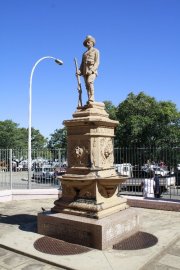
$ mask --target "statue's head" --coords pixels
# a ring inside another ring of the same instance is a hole
[[[96,42],[95,40],[96,39],[91,36],[89,34],[84,41],[83,44],[86,48],[87,47],[87,43],[88,41],[92,41],[93,42],[93,46],[94,46]]]

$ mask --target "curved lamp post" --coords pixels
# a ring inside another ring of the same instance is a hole
[[[32,69],[30,77],[29,92],[29,117],[28,134],[28,186],[30,189],[31,185],[31,169],[32,165],[31,148],[31,135],[32,117],[32,80],[34,72],[35,69],[38,64],[42,61],[46,59],[53,59],[57,64],[62,65],[63,63],[64,62],[59,59],[55,58],[51,56],[47,56],[40,58],[34,65]]]

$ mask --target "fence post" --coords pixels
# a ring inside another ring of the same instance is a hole
[[[58,149],[58,158],[60,166],[62,166],[61,161],[61,149]]]
[[[9,163],[10,177],[10,189],[12,190],[13,187],[12,182],[13,178],[12,180],[12,149],[9,149]]]

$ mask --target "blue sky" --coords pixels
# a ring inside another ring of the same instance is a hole
[[[82,54],[85,50],[83,43],[86,36],[90,34],[96,38],[96,46],[100,52],[100,58],[99,75],[95,82],[95,101],[111,100],[113,104],[117,105],[125,99],[130,92],[138,93],[142,91],[158,100],[171,101],[177,105],[178,111],[180,107],[180,0],[95,0],[87,1],[79,0],[75,1],[71,0],[0,0],[0,31],[1,35],[0,52],[1,61],[0,84],[1,97],[0,116],[0,121],[11,119],[22,127],[28,127],[29,81],[32,68],[36,61],[44,56],[53,56],[63,60],[64,66],[59,66],[49,59],[40,62],[34,71],[32,89],[32,126],[40,131],[46,138],[57,129],[63,127],[62,122],[66,119],[70,119],[77,106],[77,85],[73,60],[76,56],[80,64]],[[84,85],[83,79],[81,79],[83,88],[83,104],[87,101],[86,91]]]

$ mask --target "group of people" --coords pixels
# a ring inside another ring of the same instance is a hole
[[[143,180],[141,184],[142,188],[143,196],[145,198],[160,198],[160,188],[159,177],[156,175],[155,175],[153,170],[149,170],[149,171],[146,176],[144,180]]]

